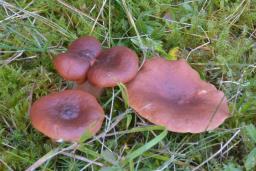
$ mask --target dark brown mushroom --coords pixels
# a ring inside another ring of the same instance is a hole
[[[87,75],[90,82],[98,87],[113,87],[117,85],[119,83],[125,83],[129,81],[134,78],[138,70],[138,57],[136,53],[132,50],[126,47],[121,46],[117,46],[112,48],[104,50],[100,53],[96,60],[94,64],[89,70]]]
[[[93,37],[89,36],[85,36],[76,40],[68,47],[68,51],[65,53],[59,54],[54,60],[54,66],[55,68],[62,77],[67,80],[75,81],[79,83],[81,83],[85,81],[88,68],[94,63],[95,59],[100,52],[101,50],[101,44]]]
[[[147,60],[137,75],[136,78],[127,84],[128,96],[130,106],[140,115],[155,124],[164,126],[169,130],[175,132],[185,132],[198,133],[214,129],[224,122],[225,119],[229,117],[229,112],[226,98],[223,92],[219,91],[211,84],[201,80],[199,74],[193,69],[188,64],[185,60],[169,61],[159,57],[154,57],[153,59]]]
[[[44,134],[49,137],[57,141],[63,140],[72,142],[79,141],[80,137],[87,131],[92,135],[94,135],[100,130],[102,123],[104,119],[104,112],[102,108],[94,97],[88,93],[83,91],[77,90],[67,90],[57,93],[53,93],[47,96],[42,97],[33,104],[30,112],[30,116],[32,124],[36,129]]]

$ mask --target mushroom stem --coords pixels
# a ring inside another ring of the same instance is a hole
[[[74,82],[74,84],[73,89],[77,89],[80,90],[85,91],[91,94],[98,99],[101,95],[102,94],[104,89],[102,88],[98,88],[100,87],[95,86],[92,84],[87,80],[88,81],[86,81],[82,83]]]

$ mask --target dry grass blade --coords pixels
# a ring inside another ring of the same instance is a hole
[[[91,160],[88,159],[84,157],[78,155],[72,154],[65,152],[61,152],[61,154],[62,154],[69,157],[74,158],[78,160],[80,160],[86,162],[90,164],[92,164],[102,167],[104,166],[102,163]]]
[[[143,58],[140,66],[139,69],[142,67],[146,59],[146,56],[145,47],[142,40],[139,32],[135,23],[132,15],[125,1],[126,0],[122,0],[122,3],[128,19],[134,29],[140,44],[140,47],[143,53]]]
[[[32,165],[28,168],[27,167],[26,171],[33,171],[35,170],[48,160],[49,160],[59,154],[66,151],[74,149],[78,147],[78,145],[79,144],[75,143],[73,144],[68,147],[62,149],[58,148],[56,148],[52,150],[38,160]]]
[[[92,17],[86,14],[80,10],[72,6],[66,2],[65,2],[62,0],[57,0],[57,2],[58,2],[66,7],[71,10],[82,16],[83,16],[94,22],[95,25],[98,25],[104,28],[105,28],[105,26],[101,24],[98,22],[97,23],[97,19],[95,19]]]
[[[0,163],[1,163],[10,171],[15,171],[9,166],[7,166],[9,165],[0,158]],[[0,166],[1,166],[1,165],[0,164]]]
[[[233,139],[235,139],[238,134],[240,133],[240,129],[238,130],[237,130],[229,140],[215,153],[211,156],[196,167],[192,169],[194,170],[191,171],[195,171],[199,169],[205,164],[207,163],[215,157],[221,153],[222,153],[223,149],[224,149],[231,143]]]

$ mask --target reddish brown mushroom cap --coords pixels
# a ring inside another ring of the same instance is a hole
[[[57,93],[53,93],[47,96],[42,97],[33,104],[30,112],[30,116],[32,124],[35,128],[47,136],[55,140],[61,140],[73,142],[74,141],[79,141],[80,137],[87,130],[91,135],[95,135],[100,129],[104,118],[104,112],[102,108],[94,97],[88,93],[78,90],[67,90]]]
[[[127,86],[130,106],[140,115],[155,124],[164,126],[169,130],[175,132],[186,132],[197,133],[215,129],[229,116],[227,101],[222,91],[219,91],[211,84],[201,80],[198,73],[193,69],[188,64],[185,60],[169,61],[159,57],[156,57],[147,61],[137,75],[136,78],[129,82]]]
[[[81,37],[71,43],[68,48],[68,52],[73,53],[79,54],[77,55],[79,56],[88,59],[89,61],[93,63],[98,54],[100,53],[101,49],[101,43],[95,38],[91,36],[85,36]]]
[[[96,57],[97,57],[101,50],[101,45],[99,41],[93,37],[89,36],[84,36],[80,38],[71,43],[69,47],[68,48],[68,52],[57,55],[55,59],[54,60],[54,64],[55,68],[62,77],[67,80],[75,81],[79,83],[81,83],[85,81],[88,68],[94,63]]]
[[[112,48],[102,51],[97,58],[93,66],[89,69],[88,74],[88,80],[95,85],[99,87],[113,87],[117,85],[119,83],[125,83],[129,81],[134,78],[138,70],[138,58],[136,53],[130,49],[125,47],[119,46],[117,46]]]
[[[57,55],[57,56],[54,60],[54,66],[55,68],[58,72],[65,80],[69,80],[79,82],[79,83],[84,81],[86,79],[86,75],[90,65],[87,61],[74,54],[70,53],[64,53]]]

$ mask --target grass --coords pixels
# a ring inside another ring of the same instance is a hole
[[[227,171],[254,170],[256,166],[256,130],[255,126],[256,112],[256,2],[252,0],[198,0],[188,1],[166,0],[137,1],[133,0],[55,0],[42,0],[38,1],[28,0],[12,0],[6,1],[0,0],[0,152],[0,170],[24,170],[29,167],[47,171],[56,170],[148,170],[223,170]],[[99,135],[80,144],[54,143],[32,128],[28,115],[31,103],[40,97],[55,91],[59,91],[70,87],[70,83],[65,81],[57,74],[52,65],[52,60],[56,54],[66,49],[67,45],[77,37],[90,34],[96,36],[106,48],[117,45],[125,45],[135,50],[139,54],[142,65],[145,59],[157,54],[168,57],[169,50],[179,49],[176,54],[178,58],[185,58],[200,73],[201,77],[225,92],[228,99],[232,116],[219,128],[210,132],[198,134],[180,134],[164,131],[162,127],[153,126],[135,114],[120,97],[125,95],[123,85],[106,91],[100,100],[107,115],[104,125]]]

